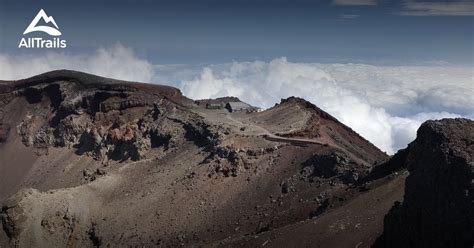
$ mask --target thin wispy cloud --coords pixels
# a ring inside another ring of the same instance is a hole
[[[377,5],[377,1],[375,0],[333,0],[333,4],[337,5],[346,6],[370,6]]]
[[[359,17],[359,15],[351,14],[340,14],[339,17],[343,19],[354,19]]]
[[[403,5],[403,9],[398,14],[402,15],[411,16],[474,16],[474,1],[468,1],[434,2],[426,2],[406,1]]]

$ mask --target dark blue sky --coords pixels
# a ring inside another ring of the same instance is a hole
[[[126,46],[133,47],[138,54],[156,63],[184,63],[189,64],[271,59],[284,56],[292,61],[311,62],[353,62],[411,64],[441,61],[464,64],[473,64],[473,30],[472,1],[432,2],[421,9],[413,1],[363,0],[310,1],[294,0],[216,0],[212,1],[184,0],[155,1],[149,0],[120,0],[110,1],[88,0],[74,1],[0,0],[0,53],[15,54],[42,53],[46,50],[34,49],[17,49],[18,43],[26,27],[41,8],[49,15],[54,17],[69,46],[60,52],[75,54],[92,52],[100,46],[107,46],[119,42]],[[461,12],[468,6],[467,12],[454,13],[450,7],[445,13],[438,7],[454,3]]]

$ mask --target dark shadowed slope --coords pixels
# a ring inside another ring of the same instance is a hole
[[[416,140],[408,146],[406,160],[400,161],[403,167],[407,167],[410,173],[407,179],[403,203],[397,203],[385,217],[385,228],[383,236],[378,240],[377,247],[474,247],[474,232],[473,228],[474,222],[473,188],[474,168],[474,121],[466,119],[444,119],[439,121],[427,121],[419,128]]]

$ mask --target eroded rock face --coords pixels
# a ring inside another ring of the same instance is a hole
[[[39,150],[38,154],[44,153],[50,146],[65,147],[76,149],[76,153],[89,155],[99,160],[139,160],[143,158],[145,153],[153,147],[162,146],[171,146],[176,143],[179,138],[183,137],[186,131],[183,124],[167,118],[179,111],[172,103],[156,96],[149,95],[145,92],[138,92],[130,88],[116,86],[105,90],[95,88],[89,89],[70,81],[55,81],[51,83],[35,85],[17,90],[15,94],[25,97],[29,103],[49,102],[49,109],[33,109],[17,126],[17,132],[21,138],[22,143],[27,146],[33,146]],[[192,126],[195,117],[187,113],[177,114],[185,119],[189,116],[189,121],[182,121]],[[2,141],[7,135],[7,129],[2,127]]]
[[[418,131],[417,138],[407,149],[408,154],[404,162],[410,173],[406,181],[405,197],[402,204],[397,203],[385,217],[384,232],[376,244],[377,247],[472,247],[474,243],[473,234],[474,208],[473,204],[474,142],[474,121],[466,119],[445,119],[438,121],[428,121],[423,124]]]

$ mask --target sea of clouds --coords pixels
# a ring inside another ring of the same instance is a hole
[[[197,65],[157,65],[137,56],[131,48],[118,44],[107,48],[99,48],[94,54],[80,55],[72,55],[54,52],[38,56],[0,54],[0,79],[5,80],[24,78],[55,69],[73,69],[119,79],[172,85],[181,89],[186,96],[195,99],[225,96],[235,96],[253,105],[265,108],[271,107],[281,99],[291,96],[301,97],[315,104],[331,114],[366,138],[384,151],[391,154],[404,147],[415,138],[417,129],[424,120],[450,117],[461,117],[474,118],[474,80],[473,67],[446,64],[423,66],[383,66],[364,64],[339,64],[297,63],[289,61],[284,57],[266,61],[234,62],[225,64]]]

